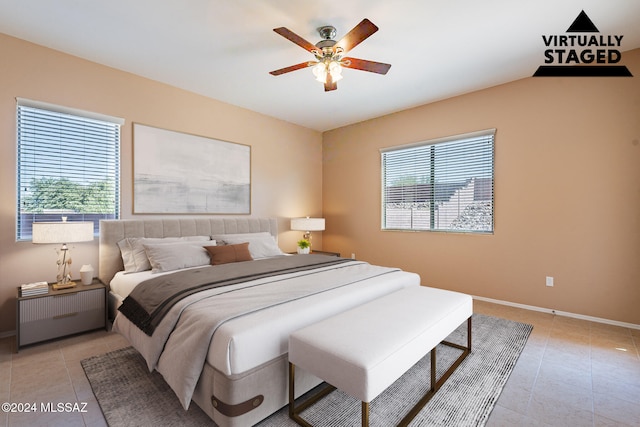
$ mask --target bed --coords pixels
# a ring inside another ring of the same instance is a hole
[[[194,401],[219,426],[252,426],[288,403],[287,367],[287,342],[291,332],[392,292],[421,284],[418,275],[397,269],[370,265],[366,262],[319,255],[284,255],[277,247],[277,219],[200,217],[180,219],[108,220],[100,222],[99,278],[110,285],[110,312],[114,319],[113,329],[124,336],[144,357],[150,370],[158,370],[166,379],[185,409]],[[156,283],[179,283],[191,281],[193,276],[209,285],[178,300],[158,318],[141,320],[131,315],[137,308],[134,302]],[[211,260],[217,260],[219,251],[233,248],[250,249],[253,260],[243,260],[215,265],[192,265],[203,262],[190,262],[195,247],[193,260],[207,252]],[[126,242],[139,242],[144,240],[144,251],[152,268],[131,270],[131,257]],[[296,392],[302,394],[321,382],[318,378],[301,371],[296,377]],[[177,247],[181,252],[175,256],[168,257]],[[260,245],[270,239],[274,247]],[[215,282],[211,277],[226,277]],[[244,278],[235,278],[239,271]]]

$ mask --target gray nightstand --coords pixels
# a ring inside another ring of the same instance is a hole
[[[78,333],[103,328],[108,329],[107,318],[107,287],[96,278],[91,285],[83,285],[77,281],[77,287],[60,290],[53,290],[50,284],[48,293],[34,296],[21,296],[20,288],[18,288],[17,302],[17,329],[16,352],[23,346]]]
[[[311,253],[314,254],[318,254],[332,256],[340,257],[340,253],[326,251],[312,250]]]

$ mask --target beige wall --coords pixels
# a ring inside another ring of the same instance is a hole
[[[16,96],[124,118],[126,122],[122,129],[121,160],[121,218],[132,218],[132,121],[183,132],[251,145],[252,165],[252,217],[280,217],[280,246],[285,250],[293,250],[300,233],[289,231],[289,217],[322,214],[321,165],[321,133],[313,131],[127,73],[116,70],[0,34],[0,193],[2,202],[0,208],[0,336],[15,330],[15,301],[16,287],[26,282],[54,279],[56,255],[52,246],[15,242],[16,170],[15,120],[16,114]],[[72,272],[76,278],[81,264],[91,263],[97,269],[97,243],[74,244]],[[318,234],[315,244],[321,247],[322,239]]]
[[[461,291],[484,297],[640,325],[640,50],[623,53],[623,61],[636,78],[530,78],[416,108],[329,132],[324,134],[323,189],[324,211],[328,230],[324,232],[324,248],[383,265],[396,266],[419,273],[425,285]],[[380,148],[479,130],[496,127],[495,162],[495,232],[492,236],[426,232],[384,232],[380,230]],[[554,276],[554,288],[545,287],[545,276]]]
[[[0,193],[3,201],[0,205],[0,336],[15,329],[15,287],[24,282],[52,279],[55,272],[55,253],[52,247],[15,242],[15,96],[126,118],[122,133],[122,218],[132,218],[132,196],[131,122],[135,122],[252,145],[252,216],[274,216],[280,218],[282,249],[292,250],[299,233],[287,231],[290,216],[325,214],[328,231],[314,234],[314,245],[379,264],[399,267],[420,273],[425,285],[458,290],[481,296],[625,322],[640,324],[640,83],[640,50],[625,53],[622,59],[636,77],[567,79],[531,78],[435,103],[322,134],[168,86],[83,60],[0,34]],[[380,232],[380,195],[379,148],[489,128],[497,127],[495,235],[486,236],[440,233]],[[87,262],[97,267],[97,243],[75,244],[73,272]],[[555,288],[544,287],[545,276],[555,276]]]

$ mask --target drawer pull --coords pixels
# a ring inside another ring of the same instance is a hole
[[[79,314],[78,312],[74,312],[65,314],[59,315],[57,315],[53,317],[54,320],[63,318],[75,316]]]

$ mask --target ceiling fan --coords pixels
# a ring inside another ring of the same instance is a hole
[[[317,60],[304,62],[270,72],[272,75],[276,76],[304,68],[313,67],[313,72],[317,80],[324,83],[324,91],[337,90],[337,81],[342,78],[341,73],[343,67],[381,74],[386,74],[390,68],[389,64],[342,56],[379,30],[372,22],[365,18],[339,41],[335,42],[336,30],[333,26],[324,26],[317,29],[322,39],[316,46],[284,27],[274,28],[275,32],[303,48],[313,54]]]

